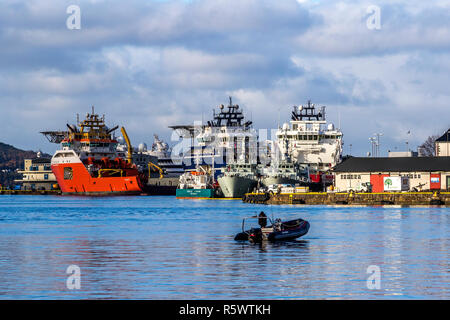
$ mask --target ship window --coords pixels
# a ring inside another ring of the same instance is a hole
[[[314,135],[313,138],[313,140],[318,140],[318,136],[316,135]]]
[[[70,167],[65,167],[64,170],[64,180],[72,180],[73,176],[73,169]]]

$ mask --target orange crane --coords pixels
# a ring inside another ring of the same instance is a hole
[[[127,158],[127,162],[130,164],[132,164],[132,157],[133,149],[130,140],[124,127],[121,127],[121,131],[124,139],[125,139],[128,149]]]

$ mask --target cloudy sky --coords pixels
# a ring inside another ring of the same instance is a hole
[[[67,122],[75,122],[76,114],[85,115],[93,104],[99,113],[106,114],[108,124],[125,125],[134,144],[144,141],[151,145],[154,132],[167,139],[172,135],[168,125],[192,123],[197,120],[210,118],[214,107],[227,101],[229,95],[241,106],[257,128],[276,128],[279,117],[283,121],[288,121],[291,106],[305,103],[309,99],[318,104],[327,106],[328,120],[340,125],[344,133],[344,152],[348,154],[351,143],[353,155],[364,155],[371,149],[369,139],[375,132],[382,132],[381,151],[384,155],[389,150],[405,150],[407,139],[414,148],[432,134],[439,134],[450,127],[450,0],[425,1],[421,0],[324,1],[316,0],[194,0],[190,1],[36,0],[1,0],[0,7],[0,140],[21,148],[53,152],[57,146],[49,143],[38,132],[43,130],[64,129]],[[67,8],[71,5],[79,6],[81,13],[81,29],[67,29]],[[380,8],[380,26],[376,28],[375,12],[373,6]]]

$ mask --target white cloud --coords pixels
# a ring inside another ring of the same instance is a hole
[[[328,106],[328,118],[337,124],[339,112],[347,146],[351,142],[355,151],[362,155],[370,148],[368,137],[376,131],[384,131],[383,143],[386,148],[402,145],[408,130],[412,130],[411,141],[418,144],[428,135],[447,127],[450,114],[448,86],[450,37],[448,24],[450,1],[418,1],[384,0],[375,2],[381,7],[382,30],[369,30],[366,26],[366,8],[374,1],[256,1],[201,0],[189,2],[171,1],[79,1],[82,12],[82,30],[70,31],[65,26],[67,1],[3,1],[0,5],[0,123],[2,127],[0,141],[16,144],[21,147],[48,150],[52,148],[36,133],[42,129],[60,129],[75,118],[76,113],[84,114],[92,104],[112,122],[125,124],[134,141],[149,141],[154,133],[170,138],[168,125],[210,118],[212,107],[225,102],[231,94],[259,128],[273,128],[277,126],[279,112],[281,121],[289,120],[290,106],[311,100]]]

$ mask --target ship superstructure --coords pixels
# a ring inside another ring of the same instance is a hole
[[[327,172],[341,161],[342,149],[343,144],[342,139],[343,135],[340,129],[335,128],[333,124],[327,124],[325,114],[325,106],[320,107],[317,111],[315,105],[308,101],[306,105],[294,106],[291,115],[291,122],[283,124],[282,128],[277,130],[277,141],[280,149],[280,153],[289,155],[293,162],[308,165],[312,182],[319,182],[322,174]]]
[[[202,163],[211,165],[211,161],[215,161],[215,167],[219,168],[231,163],[239,162],[250,163],[257,163],[258,159],[257,150],[257,142],[258,138],[256,130],[252,126],[252,121],[246,121],[242,108],[238,104],[233,104],[231,96],[227,107],[222,104],[218,106],[219,112],[213,111],[213,119],[208,121],[204,124],[191,126],[171,126],[172,129],[179,131],[180,136],[191,137],[191,149],[184,155],[187,159],[200,156]],[[203,158],[203,154],[212,154],[216,157]],[[188,165],[193,163],[187,161]]]
[[[61,149],[56,151],[51,161],[51,167],[63,194],[103,195],[118,194],[137,194],[141,192],[147,178],[145,172],[140,172],[132,160],[132,148],[124,128],[122,126],[122,133],[129,146],[125,159],[124,153],[117,150],[118,142],[113,133],[118,127],[108,128],[105,123],[105,119],[94,112],[92,107],[92,113],[88,113],[83,121],[78,121],[77,125],[67,125],[68,129],[67,133],[61,141]]]
[[[171,154],[171,150],[168,144],[159,138],[158,134],[154,134],[154,141],[151,150],[148,151],[149,154],[157,158],[157,164],[164,172],[164,176],[168,178],[177,178],[184,173],[184,166],[180,158],[175,156]]]

